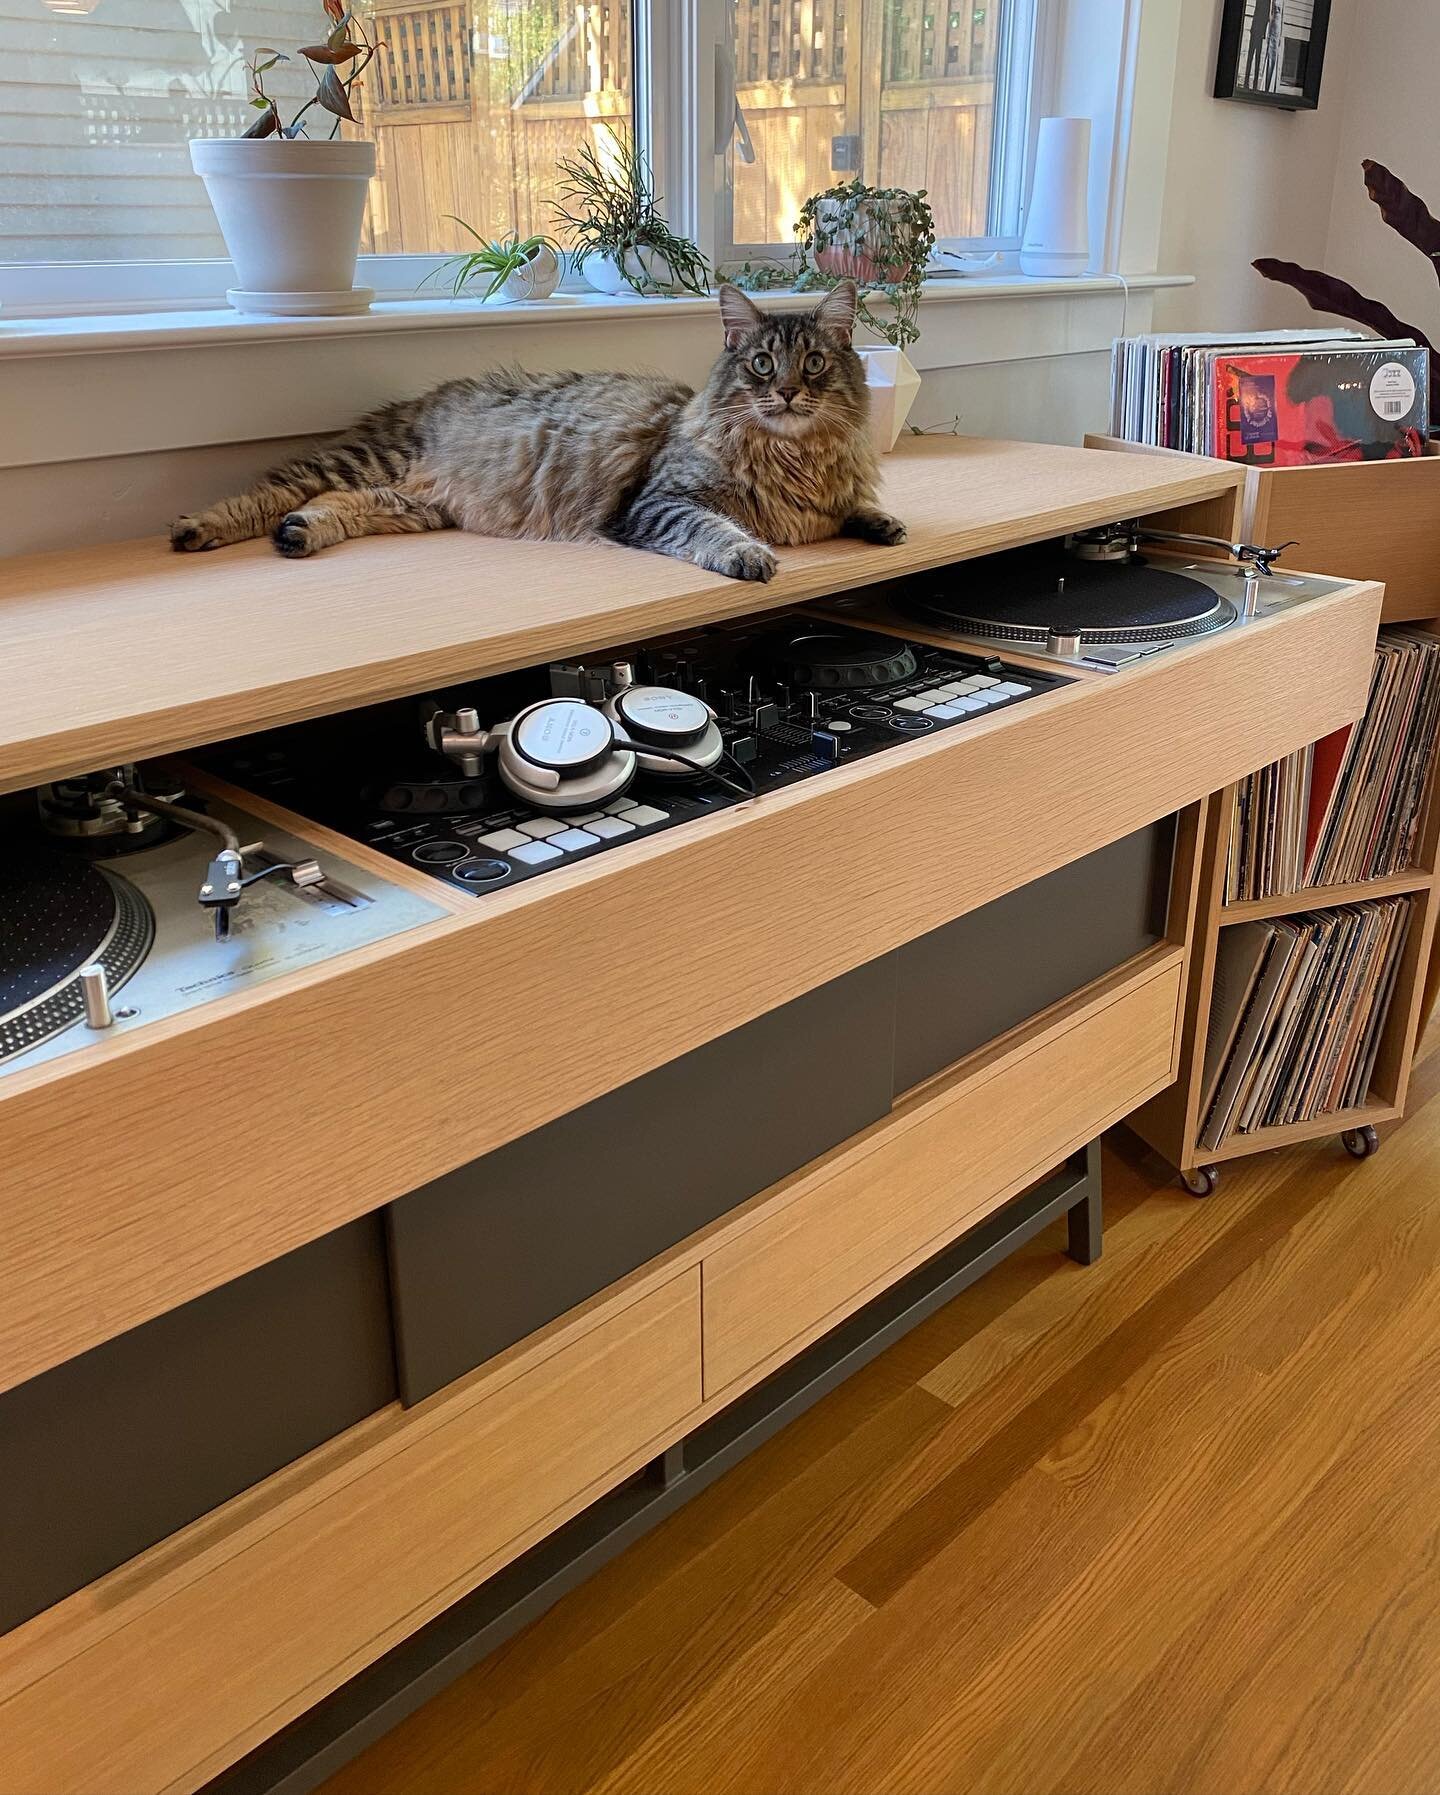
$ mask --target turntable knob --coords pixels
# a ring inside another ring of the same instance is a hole
[[[1080,656],[1082,644],[1079,633],[1052,630],[1047,633],[1047,650],[1052,656]]]

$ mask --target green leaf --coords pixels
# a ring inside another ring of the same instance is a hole
[[[341,119],[352,120],[354,116],[350,106],[348,95],[333,67],[326,67],[318,87],[317,97],[320,105]]]

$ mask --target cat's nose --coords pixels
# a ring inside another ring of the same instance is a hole
[[[777,388],[779,395],[786,404],[791,405],[801,389],[797,386],[781,386]]]

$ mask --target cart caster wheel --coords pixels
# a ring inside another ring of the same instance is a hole
[[[1218,1186],[1220,1175],[1218,1168],[1214,1166],[1205,1166],[1181,1173],[1180,1180],[1185,1189],[1195,1197],[1201,1198],[1213,1195]]]
[[[1376,1129],[1369,1124],[1359,1128],[1344,1131],[1340,1137],[1347,1153],[1358,1160],[1368,1158],[1378,1151],[1379,1141]]]

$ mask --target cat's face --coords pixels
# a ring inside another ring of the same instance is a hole
[[[727,341],[711,387],[717,403],[762,430],[788,438],[801,438],[819,428],[831,430],[864,429],[866,392],[862,365],[851,345],[857,290],[849,281],[838,284],[813,310],[797,313],[765,314],[741,291],[725,284],[718,292]]]

